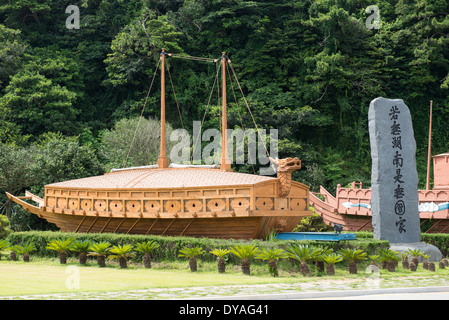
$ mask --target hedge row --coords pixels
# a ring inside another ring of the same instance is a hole
[[[434,233],[436,234],[428,233],[422,233],[421,236],[421,241],[436,246],[442,253],[444,257],[445,257],[449,256],[449,234],[443,233]]]
[[[152,240],[160,245],[152,254],[152,259],[156,261],[174,261],[178,259],[179,250],[185,247],[202,247],[207,253],[217,248],[228,249],[233,246],[245,243],[253,244],[261,248],[279,247],[284,248],[296,241],[292,240],[274,240],[270,241],[252,240],[247,241],[243,240],[232,240],[201,238],[160,236],[152,235],[132,235],[108,233],[97,234],[95,233],[68,233],[48,231],[31,231],[27,232],[15,232],[9,235],[6,240],[12,245],[24,245],[28,243],[34,244],[36,248],[32,255],[43,257],[56,257],[56,252],[46,249],[47,243],[53,240],[60,239],[72,238],[76,240],[87,240],[98,243],[98,242],[107,241],[114,245],[119,245],[130,244],[135,246],[137,242],[142,242]],[[326,246],[336,251],[345,248],[355,248],[364,250],[368,254],[374,254],[379,248],[388,248],[388,241],[381,241],[363,237],[359,240],[341,241],[340,242],[332,241],[325,242],[321,241],[301,241],[301,243],[319,246]],[[216,257],[208,254],[199,258],[205,261],[215,261]],[[229,256],[229,263],[240,263],[236,257]],[[135,259],[139,259],[138,255]]]

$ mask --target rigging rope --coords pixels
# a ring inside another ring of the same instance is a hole
[[[175,58],[179,58],[189,60],[201,61],[206,62],[216,62],[216,60],[214,59],[202,57],[198,57],[185,55],[177,54],[170,54],[172,53],[168,54],[168,55]]]
[[[146,97],[143,108],[136,127],[130,146],[125,160],[124,167],[126,167],[127,163],[130,153],[131,149],[135,139],[138,128],[146,106],[154,81],[158,68],[159,68],[160,60],[158,60],[158,62],[154,72],[150,87],[146,96]]]
[[[218,79],[219,67],[216,67],[216,74],[213,85],[210,92],[209,97],[203,117],[200,127],[199,132],[200,133],[201,133],[201,130],[209,107],[213,92],[214,88],[216,83],[218,83]],[[193,145],[193,149],[194,151],[198,143],[198,139],[200,136],[200,134],[197,136],[197,138]],[[193,158],[193,154],[191,157],[191,161]]]
[[[205,111],[201,123],[199,133],[201,131],[210,103],[216,82],[219,95],[219,85],[218,76],[220,68],[217,62],[221,60],[208,58],[169,53],[166,54],[171,57],[195,61],[208,62],[212,62],[216,63],[216,74],[213,85],[211,89]],[[264,139],[263,139],[250,108],[237,77],[230,59],[227,59],[230,68],[241,93],[246,106],[254,124],[257,132],[262,142],[267,155],[269,157],[269,153]],[[131,151],[141,119],[145,110],[146,106],[155,78],[158,68],[159,70],[160,61],[159,59],[154,72],[150,87],[146,96],[143,108],[127,154],[124,165],[125,168]],[[179,115],[182,127],[184,128],[182,117],[176,95],[170,71],[167,64],[167,68]],[[244,129],[242,119],[238,108],[238,104],[233,85],[231,80],[230,82],[231,86],[240,120],[243,131]],[[193,145],[193,149],[194,151],[198,143],[198,139],[200,135],[198,135],[196,140]],[[230,78],[229,69],[226,67],[227,72]],[[191,162],[193,158],[191,154]],[[253,170],[254,172],[254,167],[252,164]]]
[[[230,81],[230,83],[234,98],[236,106],[240,121],[242,129],[245,138],[245,131],[241,115],[239,109],[239,107],[235,92],[234,87],[232,83],[232,81]],[[251,163],[252,169],[254,174],[256,174],[255,170],[254,165],[251,158],[251,154],[252,153],[248,152],[248,157]],[[226,69],[230,79],[231,79],[231,77],[229,72],[229,68],[227,65]],[[249,147],[249,143],[248,141],[248,145]]]
[[[168,66],[167,61],[166,63],[167,69],[169,76],[173,92],[175,100],[177,107],[178,112],[180,119],[182,128],[184,129],[184,127],[182,117],[179,106],[175,91],[171,75],[170,70]]]
[[[264,140],[261,135],[257,125],[253,116],[251,110],[247,101],[243,93],[243,91],[240,84],[238,80],[234,69],[229,59],[229,65],[233,73],[235,79],[237,83],[243,98],[255,126],[260,138],[263,143],[267,156],[269,156],[269,152],[268,151]]]

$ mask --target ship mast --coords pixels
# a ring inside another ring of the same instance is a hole
[[[221,60],[222,76],[222,152],[221,163],[220,167],[222,171],[232,171],[230,161],[228,158],[227,145],[227,110],[226,103],[227,105],[226,98],[226,65],[225,65],[227,57],[223,51],[222,54]]]
[[[166,53],[164,48],[162,48],[161,57],[160,56],[161,62],[161,129],[160,150],[160,154],[158,160],[158,168],[168,168],[168,160],[166,156],[166,147],[165,116],[165,57]]]
[[[432,106],[433,102],[434,101],[430,100],[430,110],[429,129],[429,135],[428,150],[427,169],[426,190],[430,190],[430,173],[431,153],[431,146],[432,126]]]

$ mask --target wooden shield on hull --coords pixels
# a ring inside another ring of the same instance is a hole
[[[7,196],[27,210],[57,225],[64,232],[90,232],[101,233],[106,232],[136,234],[155,234],[159,235],[246,239],[255,238],[265,238],[271,231],[288,232],[293,230],[303,216],[310,215],[308,195],[308,187],[298,182],[293,181],[289,195],[283,198],[279,194],[279,180],[276,178],[229,172],[193,169],[171,169],[163,170],[153,169],[122,172],[46,185],[44,200],[29,193],[24,197]],[[23,198],[29,199],[38,203],[39,207],[28,204]]]

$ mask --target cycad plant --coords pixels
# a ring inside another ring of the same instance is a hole
[[[401,259],[401,258],[398,252],[391,250],[390,250],[388,254],[388,259],[389,257],[387,268],[389,272],[395,272],[395,269]]]
[[[19,249],[20,251],[20,247],[17,245],[11,245],[13,246],[8,246],[7,249],[10,250],[10,260],[13,261],[17,261],[17,253]]]
[[[429,268],[429,263],[428,258],[431,256],[429,255],[424,254],[422,255],[424,259],[424,260],[422,264],[423,269],[428,270]]]
[[[1,252],[5,249],[9,247],[9,245],[7,241],[5,240],[0,240],[0,261],[1,259]]]
[[[335,274],[335,269],[334,265],[337,263],[342,261],[343,259],[341,255],[335,253],[331,253],[323,256],[322,257],[323,261],[327,264],[326,269],[326,273],[331,276]]]
[[[370,260],[371,261],[370,264],[372,266],[378,267],[377,259],[378,260],[380,256],[381,255],[369,255],[368,257]]]
[[[326,246],[327,247],[317,247],[318,251],[316,255],[313,259],[314,262],[318,272],[324,272],[324,262],[323,257],[332,253],[332,249],[331,249]]]
[[[122,245],[113,246],[109,251],[111,253],[108,257],[109,260],[114,260],[114,259],[118,260],[121,268],[127,268],[127,260],[135,255],[133,251],[133,245],[127,244],[127,245],[120,246]]]
[[[399,253],[387,248],[388,249],[383,249],[379,250],[380,258],[382,266],[382,269],[386,269],[391,272],[394,272],[397,264],[399,260],[401,260],[399,256]]]
[[[36,249],[35,245],[30,243],[25,244],[27,245],[17,247],[17,251],[18,253],[23,255],[23,261],[25,262],[29,262],[30,258],[29,254]]]
[[[197,261],[196,257],[205,253],[205,251],[200,247],[192,247],[194,248],[185,247],[178,252],[180,252],[179,257],[185,257],[189,258],[189,265],[191,272],[196,272],[197,270]]]
[[[274,248],[270,249],[265,248],[260,251],[255,258],[257,259],[266,260],[268,261],[268,266],[270,274],[274,277],[276,277],[280,274],[278,274],[277,262],[279,259],[288,258],[288,254],[282,249],[278,248]]]
[[[71,244],[70,249],[72,251],[78,252],[79,254],[79,262],[82,266],[83,265],[86,263],[87,259],[87,254],[89,251],[91,244],[91,242],[87,240],[85,241],[76,241]]]
[[[409,269],[409,265],[408,256],[406,252],[400,252],[402,263],[402,268],[405,269]]]
[[[367,255],[363,250],[357,249],[348,248],[344,248],[339,251],[339,252],[343,258],[343,259],[348,261],[348,269],[350,274],[357,274],[357,262],[361,260],[365,260]]]
[[[258,252],[259,249],[254,245],[247,244],[243,244],[231,248],[231,253],[241,259],[241,266],[243,274],[248,275],[250,275],[250,266],[251,264],[250,259],[255,256]]]
[[[435,271],[435,263],[431,261],[427,260],[430,258],[430,255],[425,254],[421,255],[424,257],[423,266],[424,269],[431,271]]]
[[[312,246],[297,244],[293,244],[286,249],[289,257],[299,261],[300,264],[299,268],[301,273],[306,277],[310,276],[310,270],[307,262],[314,260],[319,255],[320,249]]]
[[[379,256],[379,260],[381,264],[381,268],[383,269],[387,269],[388,265],[389,258],[388,255],[389,255],[388,252],[390,249],[386,248],[382,248],[378,250]]]
[[[92,244],[89,249],[90,251],[87,256],[96,256],[99,267],[104,267],[106,266],[105,262],[106,256],[108,253],[110,249],[111,244],[108,242],[101,242],[96,244]]]
[[[136,251],[143,253],[143,255],[142,260],[145,267],[146,268],[151,268],[151,258],[150,253],[158,248],[159,248],[159,244],[158,244],[153,241],[149,241],[147,242],[137,243],[136,246]]]
[[[424,253],[419,249],[411,249],[411,248],[406,251],[406,253],[409,255],[413,257],[411,262],[410,265],[410,269],[416,269],[411,271],[416,271],[417,268],[419,264],[419,257],[423,255]],[[414,265],[412,266],[411,264],[413,263]]]
[[[230,253],[230,250],[228,249],[215,249],[209,252],[217,257],[217,262],[218,272],[221,273],[225,273],[226,263],[226,255]]]
[[[47,245],[47,249],[55,251],[59,253],[59,256],[60,264],[66,264],[67,262],[67,251],[69,250],[70,246],[74,239],[70,238],[67,239],[57,240],[50,241]]]

